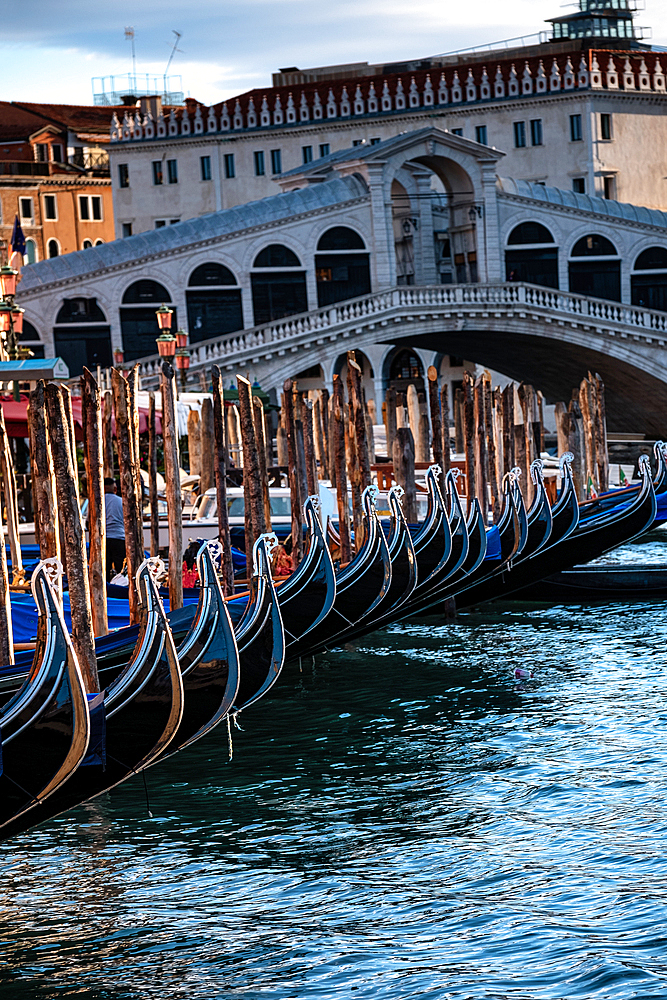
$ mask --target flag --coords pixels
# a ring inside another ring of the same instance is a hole
[[[619,465],[619,485],[621,486],[625,486],[627,482],[626,477],[623,471],[622,466]]]
[[[591,474],[589,474],[587,486],[587,490],[588,496],[590,500],[597,499],[598,495],[593,482]]]
[[[19,221],[18,214],[15,218],[11,238],[11,253],[9,261],[9,265],[19,271],[23,265],[26,248],[26,240]]]

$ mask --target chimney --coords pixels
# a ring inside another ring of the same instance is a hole
[[[157,121],[161,113],[162,105],[162,100],[161,96],[144,96],[139,99],[139,105],[141,113],[144,116],[150,114],[154,122]]]

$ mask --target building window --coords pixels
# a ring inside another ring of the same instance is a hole
[[[612,116],[608,113],[604,113],[600,115],[600,136],[603,141],[612,141]]]
[[[514,144],[516,148],[522,148],[526,147],[526,130],[525,121],[518,121],[513,123],[514,139]]]
[[[235,158],[234,154],[224,154],[224,165],[225,177],[228,179],[232,179],[236,177],[235,168]]]
[[[37,258],[37,254],[36,245],[35,241],[31,239],[26,239],[26,248],[25,255],[24,259],[26,264],[32,264],[36,262]],[[25,329],[25,323],[24,326]]]
[[[102,200],[100,196],[79,196],[79,218],[83,221],[102,221]]]
[[[165,227],[167,223],[166,224],[166,220],[162,219],[160,220],[155,220],[154,227],[155,229],[159,229]]]
[[[531,146],[541,146],[543,143],[543,132],[542,119],[530,120]]]
[[[476,141],[481,144],[486,145],[488,144],[488,140],[487,125],[481,125],[475,127]]]
[[[455,128],[451,130],[451,134],[461,137],[463,137],[463,129],[461,128]]]
[[[56,195],[44,195],[44,216],[46,220],[51,220],[55,221],[57,218],[57,212]]]
[[[95,241],[95,245],[96,247],[99,246],[104,245],[104,241],[102,239],[98,239]]]
[[[63,147],[58,143],[54,143],[51,147],[51,153],[53,162],[59,163],[63,162]]]
[[[356,139],[352,141],[352,146],[355,147],[359,146],[363,144],[364,140],[360,139]]]
[[[122,238],[132,237],[132,223],[128,222],[122,222]]]
[[[173,218],[169,220],[169,224],[171,225],[175,225],[180,223],[181,219],[179,218]]]
[[[162,185],[163,181],[162,161],[152,161],[153,185],[157,186]]]
[[[585,177],[575,177],[572,181],[572,189],[575,193],[586,194],[586,182]]]
[[[83,250],[87,249],[92,248],[93,245],[91,240],[86,238],[83,242],[82,247]]]
[[[32,221],[34,217],[33,210],[33,203],[32,198],[27,197],[19,198],[19,208],[21,219],[27,222]]]
[[[328,156],[330,153],[330,143],[319,144],[319,156],[322,157]]]
[[[603,179],[603,195],[606,200],[615,200],[616,194],[616,178],[613,176],[605,176]]]
[[[39,162],[48,162],[48,144],[39,143],[35,145],[35,159]]]
[[[202,181],[207,181],[211,180],[211,161],[210,156],[200,156],[200,177]]]
[[[305,165],[311,163],[313,159],[313,146],[303,146],[302,149],[302,163]]]
[[[128,164],[123,163],[118,165],[118,172],[119,188],[129,188],[129,171]]]
[[[168,184],[176,184],[178,181],[178,177],[177,160],[171,159],[167,161],[167,166]]]
[[[574,115],[570,115],[569,119],[570,123],[570,137],[571,141],[581,141],[583,137],[582,128],[582,118],[581,114],[576,114]]]
[[[270,151],[271,159],[271,168],[272,174],[278,174],[282,173],[281,150],[279,149],[275,149]]]
[[[48,258],[54,258],[60,255],[60,248],[57,240],[53,239],[50,239],[47,244],[47,254]]]
[[[370,140],[370,144],[373,145],[379,144],[381,141],[381,137],[372,137]]]
[[[263,151],[254,151],[254,162],[255,176],[265,176],[265,159]]]

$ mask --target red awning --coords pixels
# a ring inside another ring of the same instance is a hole
[[[16,438],[29,438],[27,418],[28,395],[22,393],[20,401],[16,401],[11,397],[0,397],[0,401],[5,421],[8,436]],[[77,441],[83,440],[82,421],[82,402],[80,397],[73,397],[71,402],[74,422],[75,436]],[[139,434],[148,432],[148,409],[139,407]],[[156,433],[162,434],[161,419],[161,413],[156,411]],[[115,434],[115,419],[112,418],[112,430]]]

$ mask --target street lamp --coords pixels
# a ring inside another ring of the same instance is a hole
[[[184,348],[188,346],[188,333],[181,329],[177,330],[175,335],[177,348]]]
[[[161,332],[168,332],[171,328],[173,314],[173,310],[164,304],[162,304],[156,311],[156,316],[159,328]]]
[[[16,289],[18,272],[7,264],[0,267],[0,299],[13,298],[16,293]]]
[[[185,391],[186,385],[186,375],[190,365],[190,350],[186,347],[179,347],[175,355],[175,364],[177,368],[180,371],[182,391]]]
[[[163,333],[155,339],[158,347],[158,352],[160,356],[169,359],[174,357],[176,350],[176,337],[170,333]]]

